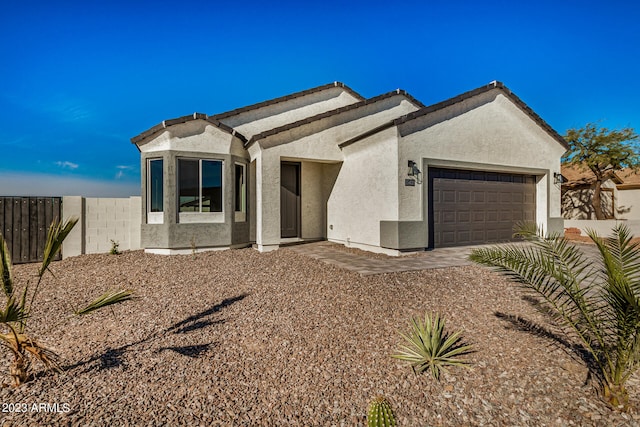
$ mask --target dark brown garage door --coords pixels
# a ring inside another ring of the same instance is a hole
[[[513,240],[513,226],[520,221],[535,221],[536,176],[490,172],[429,168],[429,192],[432,196],[429,211],[430,231],[430,247],[441,247],[470,245]]]

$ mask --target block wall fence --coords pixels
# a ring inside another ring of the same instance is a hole
[[[140,241],[142,216],[141,197],[137,196],[126,198],[88,198],[77,196],[64,196],[62,202],[62,216],[64,220],[73,217],[79,218],[78,223],[67,237],[63,244],[62,253],[63,258],[84,254],[105,253],[109,252],[112,247],[111,239],[119,244],[119,250],[134,250],[141,249]]]

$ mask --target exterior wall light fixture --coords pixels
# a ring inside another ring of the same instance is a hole
[[[415,178],[417,183],[419,184],[423,183],[421,178],[422,174],[417,165],[415,161],[409,160],[408,163],[408,167],[409,171],[408,172],[408,176],[416,177]]]
[[[561,173],[554,172],[553,176],[554,178],[554,184],[557,185],[561,184],[564,182],[564,178]]]

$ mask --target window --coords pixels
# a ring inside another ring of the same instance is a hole
[[[235,184],[234,188],[235,202],[235,222],[242,222],[246,221],[246,165],[242,164],[235,164]]]
[[[147,222],[150,224],[159,224],[163,223],[163,159],[149,159],[147,169]]]
[[[214,213],[223,211],[222,196],[222,161],[216,160],[192,159],[178,159],[178,209],[180,213]]]

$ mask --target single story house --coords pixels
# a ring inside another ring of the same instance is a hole
[[[610,173],[601,186],[601,207],[607,219],[640,220],[640,172],[626,168],[619,171]],[[587,167],[567,164],[561,167],[563,180],[562,189],[562,216],[566,219],[585,220],[596,219],[591,201],[596,181],[595,176]]]
[[[565,140],[502,83],[495,82],[427,107],[401,89],[367,99],[344,84],[337,82],[215,115],[198,113],[162,122],[131,139],[141,153],[143,215],[140,242],[147,252],[169,254],[211,249],[252,246],[265,252],[293,242],[327,240],[371,251],[394,254],[406,251],[511,240],[513,224],[522,220],[535,221],[548,230],[562,230],[559,184],[553,179],[560,174],[560,158],[567,148]]]

